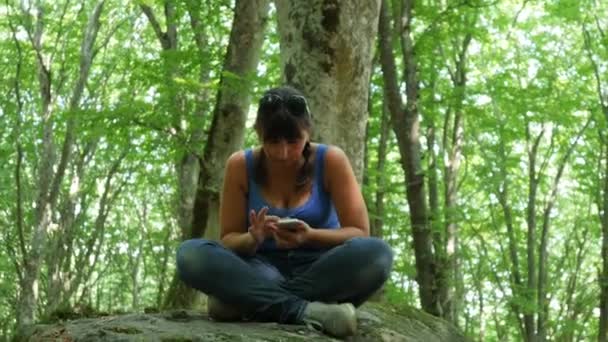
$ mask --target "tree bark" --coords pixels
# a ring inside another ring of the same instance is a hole
[[[537,285],[536,245],[536,200],[538,187],[540,180],[540,175],[537,175],[536,166],[536,162],[538,147],[541,139],[544,134],[544,128],[536,138],[532,139],[529,127],[530,123],[526,121],[526,138],[528,154],[528,201],[526,209],[527,237],[527,287],[525,296],[529,303],[536,303]],[[538,307],[534,304],[533,307],[524,311],[524,322],[527,342],[535,342],[537,335],[535,324],[535,313]]]
[[[383,227],[384,229],[384,217],[385,213],[384,198],[386,191],[386,159],[388,140],[390,133],[390,128],[389,111],[386,105],[386,101],[385,100],[382,108],[382,112],[380,132],[377,155],[378,160],[376,168],[377,182],[374,202],[375,206],[375,215],[373,227],[374,227],[374,236],[381,238],[384,236]]]
[[[451,132],[450,143],[444,138],[444,148],[448,150],[448,157],[444,172],[445,200],[445,261],[440,268],[441,285],[440,289],[443,317],[458,326],[458,313],[462,292],[462,277],[460,273],[459,248],[459,238],[458,225],[456,216],[458,195],[458,184],[464,139],[464,117],[463,104],[466,94],[467,76],[466,61],[467,51],[472,38],[471,33],[467,33],[458,46],[457,57],[455,58],[456,68],[454,72],[450,72],[454,89],[455,99],[454,106],[454,119],[452,127],[444,127],[444,133]]]
[[[396,74],[396,69],[392,46],[388,2],[383,0],[380,18],[380,36],[382,69],[385,80],[385,91],[387,95],[391,117],[392,126],[396,136],[401,156],[401,164],[406,176],[405,180],[408,204],[410,209],[410,221],[412,226],[416,264],[417,280],[419,287],[419,295],[423,310],[437,316],[441,316],[441,311],[437,287],[437,273],[429,219],[427,215],[426,195],[424,185],[424,176],[421,165],[420,154],[418,99],[418,84],[417,67],[411,35],[411,29],[413,0],[405,0],[402,7],[400,32],[405,72],[406,95],[407,101],[404,106],[401,100]]]
[[[42,144],[41,149],[42,153],[39,159],[38,196],[36,200],[35,225],[32,231],[30,246],[27,256],[23,263],[24,268],[20,294],[17,309],[17,325],[18,329],[33,323],[36,317],[36,306],[38,298],[38,277],[43,256],[42,248],[46,240],[46,236],[51,219],[50,214],[49,191],[52,181],[54,160],[55,160],[53,139],[54,133],[53,124],[51,118],[51,75],[42,55],[41,41],[43,32],[43,7],[39,4],[37,11],[36,27],[34,33],[30,27],[25,27],[37,57],[38,79],[40,89],[41,105],[41,115],[43,129]]]
[[[537,299],[538,306],[537,329],[537,342],[545,342],[547,335],[547,323],[549,320],[549,302],[547,297],[548,265],[548,253],[547,248],[549,236],[550,220],[554,204],[557,197],[558,187],[565,167],[569,158],[582,135],[592,120],[588,120],[584,127],[580,130],[575,138],[571,143],[560,161],[558,165],[558,170],[552,185],[551,191],[543,212],[543,223],[541,233],[541,240],[539,248],[538,278]]]
[[[175,165],[178,189],[177,221],[182,237],[189,236],[192,228],[194,203],[196,194],[196,187],[200,170],[199,158],[191,148],[186,148]],[[139,4],[148,19],[164,52],[173,52],[179,49],[179,38],[177,28],[177,21],[175,3],[167,0],[163,2],[166,25],[165,32],[157,20],[152,8],[145,4]],[[183,125],[193,126],[195,120],[184,113],[182,104],[184,100],[181,95],[175,89],[174,78],[179,76],[179,70],[175,62],[165,57],[165,73],[168,86],[166,90],[172,109],[175,128],[181,131],[191,128]],[[174,274],[174,278],[171,289],[176,292],[173,298],[180,298],[184,306],[196,304],[197,292],[187,287]],[[200,131],[201,127],[195,127],[189,139],[194,137]]]
[[[515,299],[511,307],[518,324],[519,331],[524,339],[526,332],[525,324],[522,318],[522,309],[520,304],[518,304],[521,299],[519,298],[521,290],[524,286],[521,274],[519,256],[512,209],[510,197],[510,183],[507,168],[507,148],[504,141],[505,134],[504,133],[504,121],[501,117],[499,129],[499,145],[498,147],[500,175],[502,182],[496,190],[497,197],[503,211],[505,223],[507,231],[508,242],[509,258],[511,263],[510,284],[512,295]],[[496,115],[500,114],[497,110]]]
[[[604,169],[599,170],[601,175],[599,178],[600,182],[599,186],[602,188],[598,202],[599,219],[602,231],[602,268],[599,275],[600,297],[600,312],[598,338],[598,342],[604,342],[608,341],[608,127],[606,126],[599,128],[600,143],[601,149],[605,149],[604,162],[605,164]],[[604,116],[604,122],[608,122],[608,95],[603,92],[603,88],[600,70],[598,65],[593,58],[592,43],[593,41],[587,28],[583,25],[583,31],[584,45],[589,60],[592,65],[595,79],[596,90],[600,107]],[[596,25],[603,42],[606,38],[604,32],[596,16]]]
[[[32,323],[36,317],[36,308],[38,297],[38,279],[41,266],[44,256],[44,248],[47,238],[47,232],[51,223],[51,214],[54,209],[67,166],[70,161],[75,135],[74,131],[76,122],[74,117],[68,120],[61,156],[59,163],[55,169],[55,146],[53,140],[54,131],[52,117],[51,66],[44,63],[42,44],[44,9],[42,3],[37,3],[37,18],[34,33],[31,28],[25,27],[37,57],[38,67],[38,77],[42,102],[41,115],[43,124],[42,151],[39,167],[39,193],[36,203],[36,218],[27,259],[24,262],[24,274],[21,285],[22,291],[20,295],[18,307],[18,329]],[[73,90],[69,106],[72,110],[78,108],[80,101],[89,73],[93,57],[93,48],[100,25],[100,17],[105,1],[101,0],[96,5],[88,21],[81,48],[80,67],[79,77]]]
[[[100,19],[105,1],[99,1],[94,8],[92,13],[88,20],[80,51],[80,65],[79,74],[73,89],[68,109],[75,112],[79,107],[89,75],[94,56],[94,47],[101,24]],[[65,177],[68,166],[71,162],[76,138],[77,116],[70,116],[67,123],[66,134],[63,143],[61,156],[53,182],[50,200],[52,211],[55,212],[61,185]],[[68,301],[72,289],[78,286],[67,279],[62,279],[60,263],[56,262],[49,262],[49,300],[44,312],[50,313],[63,303]],[[57,244],[53,244],[54,248],[49,251],[49,255],[59,254],[67,246],[61,243],[67,239],[72,239],[73,225],[74,207],[68,209],[67,222],[58,233],[56,238]],[[69,260],[72,255],[62,255]],[[64,292],[64,288],[69,289]]]
[[[304,1],[287,0],[276,2],[281,49],[281,61],[283,73],[283,81],[301,90],[309,100],[314,124],[313,139],[326,143],[340,146],[349,158],[358,181],[361,185],[363,174],[363,157],[365,128],[368,114],[367,105],[369,94],[369,83],[373,54],[373,45],[377,30],[379,0],[359,1],[333,0],[320,0]]]
[[[235,3],[234,19],[224,64],[217,100],[213,113],[212,123],[204,150],[200,169],[196,175],[198,186],[191,188],[196,190],[192,209],[193,220],[190,228],[186,229],[182,228],[182,235],[184,239],[201,237],[204,233],[207,238],[219,239],[219,224],[216,213],[219,209],[219,197],[225,160],[243,145],[245,122],[250,102],[250,75],[255,73],[259,60],[269,7],[269,0],[260,0],[252,1],[240,0]],[[196,291],[185,286],[175,274],[163,306],[168,308],[191,307],[197,295]]]
[[[603,192],[601,204],[601,218],[600,216],[602,231],[602,248],[601,252],[602,258],[602,267],[600,279],[600,316],[598,341],[603,342],[608,341],[608,147],[605,148],[603,176]],[[604,114],[608,118],[608,109],[605,108]]]

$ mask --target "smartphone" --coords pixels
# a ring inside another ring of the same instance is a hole
[[[285,229],[289,230],[294,231],[298,225],[300,221],[299,219],[291,218],[282,218],[284,219],[280,219],[277,223],[277,226],[281,229]]]

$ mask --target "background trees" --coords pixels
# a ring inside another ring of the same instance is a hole
[[[146,308],[191,304],[174,279],[173,254],[180,239],[214,233],[214,215],[223,162],[231,150],[255,144],[255,136],[250,129],[255,101],[264,89],[286,81],[298,84],[310,98],[320,138],[344,145],[360,175],[375,233],[390,242],[399,257],[385,295],[393,302],[411,305],[451,320],[470,336],[480,340],[606,340],[608,250],[607,57],[607,7],[603,3],[511,1],[401,1],[365,2],[318,1],[305,8],[284,1],[277,7],[265,1],[144,1],[135,3],[118,0],[91,2],[5,1],[0,6],[0,155],[4,162],[0,166],[0,335],[10,336],[18,323],[49,319],[73,311],[140,311]]]

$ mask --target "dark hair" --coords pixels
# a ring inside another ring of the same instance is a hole
[[[312,126],[312,119],[308,104],[306,99],[300,91],[290,86],[285,86],[267,90],[259,101],[256,120],[254,126],[262,141],[279,139],[292,140],[301,138],[303,130],[311,134]],[[311,146],[309,141],[307,141],[302,154],[304,158],[304,163],[300,169],[296,181],[296,191],[306,186],[312,177],[312,166],[309,160],[311,152]],[[265,185],[267,181],[266,172],[264,167],[265,155],[262,147],[258,157],[254,159],[254,181],[260,185]]]

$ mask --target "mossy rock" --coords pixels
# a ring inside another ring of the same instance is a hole
[[[35,325],[26,330],[17,341],[90,341],[94,342],[121,341],[198,342],[206,341],[213,342],[248,342],[263,341],[276,342],[299,341],[336,341],[336,339],[304,326],[269,323],[240,322],[228,323],[214,322],[203,312],[185,310],[142,314],[129,314],[92,318],[79,319],[54,323]],[[345,340],[360,342],[395,341],[452,342],[469,341],[457,329],[447,322],[412,308],[397,308],[387,304],[368,303],[358,309],[359,327],[357,334]]]

